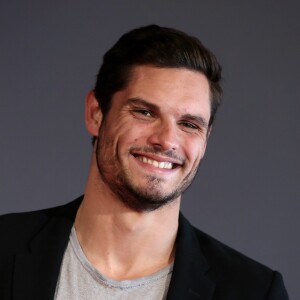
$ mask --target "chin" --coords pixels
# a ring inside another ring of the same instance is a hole
[[[141,186],[135,187],[131,185],[127,185],[118,190],[118,195],[120,199],[126,206],[135,211],[140,212],[148,212],[156,210],[161,208],[173,202],[180,197],[182,191],[177,189],[167,192],[162,193],[162,190],[165,190],[162,185],[154,187],[149,187]]]

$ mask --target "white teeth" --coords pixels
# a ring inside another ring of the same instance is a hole
[[[155,161],[152,162],[153,166],[158,167],[159,167],[159,162]]]
[[[164,168],[165,162],[159,162],[158,167],[160,168]]]
[[[172,169],[173,165],[171,162],[160,162],[150,159],[147,158],[143,156],[139,156],[138,159],[145,163],[152,165],[155,167],[159,168]]]

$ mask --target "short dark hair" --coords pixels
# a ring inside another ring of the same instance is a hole
[[[216,112],[221,102],[222,90],[220,83],[221,79],[221,67],[216,58],[197,38],[178,30],[162,27],[155,25],[150,25],[135,29],[123,35],[111,49],[107,51],[103,58],[103,62],[98,74],[94,92],[104,116],[104,118],[110,107],[113,94],[125,88],[130,81],[134,66],[145,65],[150,65],[161,68],[183,68],[200,72],[205,75],[208,80],[210,86],[211,100],[211,116],[209,122],[210,127],[214,120]]]

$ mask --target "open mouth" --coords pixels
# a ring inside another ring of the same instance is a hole
[[[179,165],[179,164],[174,163],[169,161],[158,161],[141,155],[133,154],[134,157],[139,160],[146,164],[152,165],[153,166],[157,168],[164,169],[174,169],[180,166]]]

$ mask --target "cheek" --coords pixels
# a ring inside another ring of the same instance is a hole
[[[148,134],[146,129],[141,126],[135,126],[125,129],[126,128],[121,128],[119,134],[119,146],[123,147],[124,146],[128,147],[137,146],[145,146],[146,144]]]
[[[205,152],[206,144],[204,141],[199,142],[199,140],[197,141],[193,141],[187,142],[185,143],[186,155],[188,159],[191,163],[192,165],[196,165],[200,162],[203,157]]]

